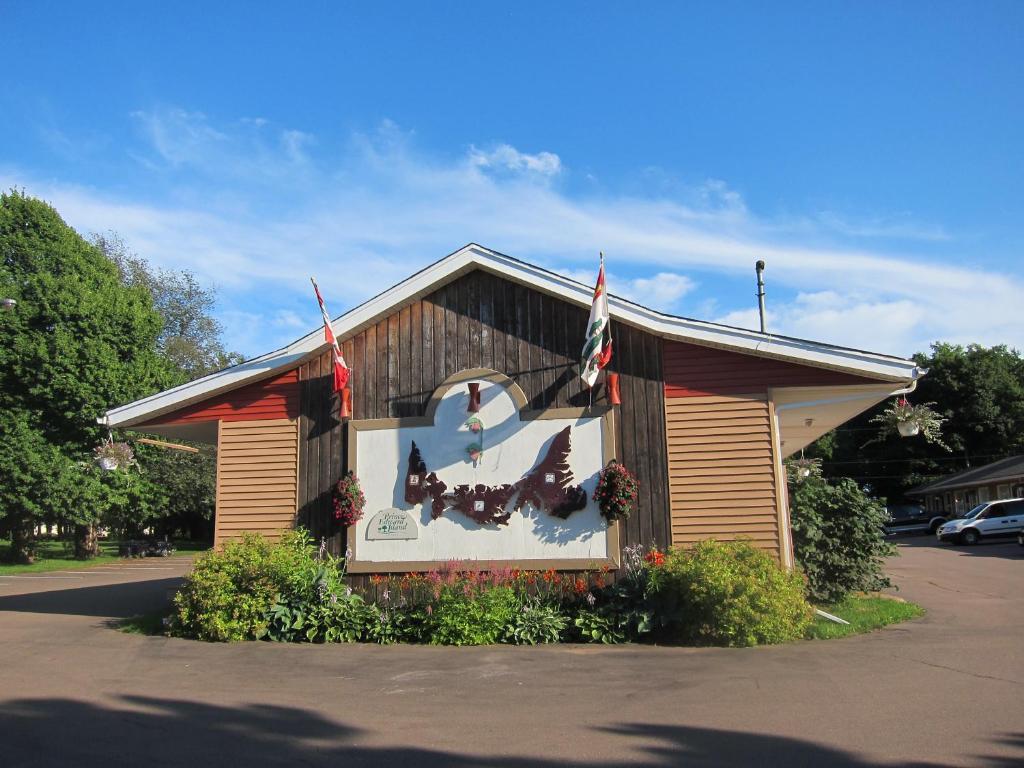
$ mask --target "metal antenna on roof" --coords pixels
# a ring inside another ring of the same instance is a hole
[[[762,260],[758,260],[755,265],[755,269],[757,277],[757,295],[759,308],[760,328],[760,332],[763,334],[767,333],[766,323],[765,295],[763,275],[766,263]]]

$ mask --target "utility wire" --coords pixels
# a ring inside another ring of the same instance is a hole
[[[925,457],[901,459],[863,459],[844,461],[822,461],[822,466],[832,466],[844,464],[867,464],[890,463],[904,463],[930,461],[939,462],[964,461],[966,457],[960,456],[954,456],[952,457]],[[1011,458],[1003,454],[976,454],[970,453],[970,460],[993,458]]]

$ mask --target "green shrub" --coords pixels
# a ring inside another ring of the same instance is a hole
[[[205,553],[197,559],[192,571],[174,599],[175,613],[171,630],[177,635],[212,641],[233,641],[257,638],[266,633],[270,623],[270,611],[282,593],[300,593],[311,583],[319,565],[306,533],[299,530],[285,533],[278,544],[255,534],[245,534],[240,541],[228,542],[221,550]]]
[[[744,541],[728,542],[704,541],[689,549],[674,549],[667,557],[661,582],[661,591],[672,594],[678,606],[679,616],[666,631],[666,636],[674,642],[685,644],[744,646],[785,642],[801,638],[813,614],[804,597],[803,579],[800,574],[782,568],[771,555]]]
[[[429,642],[433,644],[450,645],[485,645],[499,642],[513,622],[513,616],[520,608],[521,602],[515,591],[509,586],[490,586],[474,588],[470,585],[456,585],[444,587],[430,609],[424,628]]]
[[[792,530],[795,559],[807,577],[809,598],[817,603],[832,603],[840,601],[854,590],[873,591],[891,585],[882,572],[882,559],[894,553],[894,549],[884,538],[885,510],[882,504],[866,495],[854,481],[844,478],[833,482],[817,477],[810,477],[800,483],[790,485]]]
[[[626,633],[620,628],[620,622],[616,616],[610,614],[588,609],[580,609],[573,620],[576,638],[583,642],[592,643],[615,644],[626,642],[627,638]]]
[[[602,616],[615,620],[616,634],[621,634],[626,640],[635,641],[651,639],[678,619],[678,603],[672,591],[662,589],[663,566],[665,554],[655,549],[645,551],[642,545],[623,547],[622,569],[618,580],[599,591],[599,610]]]
[[[299,578],[293,579],[270,608],[266,630],[256,636],[276,641],[299,642],[355,642],[362,639],[376,614],[359,595],[353,594],[343,581],[343,569],[337,561],[328,555],[321,555],[321,561],[312,570],[301,568]]]
[[[554,605],[536,600],[528,600],[522,604],[519,610],[513,613],[510,625],[506,627],[503,639],[507,642],[522,645],[533,645],[541,643],[556,643],[560,641],[568,623],[568,618]]]

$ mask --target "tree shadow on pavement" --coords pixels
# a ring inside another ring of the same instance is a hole
[[[183,579],[174,577],[95,586],[89,586],[0,596],[0,611],[124,618],[156,611],[170,604],[170,593],[181,585]]]
[[[624,764],[622,759],[574,760],[561,755],[542,757],[493,756],[406,746],[366,746],[370,731],[329,720],[314,711],[290,707],[253,704],[235,707],[126,695],[115,708],[67,699],[22,699],[0,704],[0,721],[4,725],[3,764],[8,768],[57,765],[107,768],[112,761],[160,766],[239,766],[262,765],[427,768],[610,768]],[[726,765],[745,766],[828,766],[839,768],[881,768],[881,764],[867,761],[856,755],[811,742],[777,736],[681,726],[626,724],[597,731],[595,737],[611,740],[633,752],[629,764],[652,768]],[[997,743],[1004,756],[978,758],[978,764],[996,767],[1020,765],[1024,754],[1024,734],[1009,734]],[[397,721],[374,723],[403,741],[403,723]],[[510,738],[529,745],[530,734],[509,730]],[[479,728],[494,728],[494,723],[481,718]],[[936,765],[914,761],[903,766]],[[516,742],[510,740],[507,751],[515,751]]]

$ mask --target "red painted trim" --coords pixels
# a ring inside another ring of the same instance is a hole
[[[878,383],[871,379],[835,371],[680,342],[666,341],[663,345],[663,365],[665,392],[666,397],[691,397],[713,395],[729,395],[766,392],[769,387],[792,386],[822,386]]]
[[[275,377],[239,388],[160,416],[139,426],[151,426],[214,421],[236,421],[297,418],[299,413],[299,381],[298,368]]]

